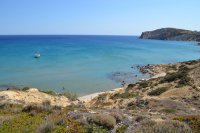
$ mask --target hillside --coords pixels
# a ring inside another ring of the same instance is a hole
[[[200,41],[200,32],[187,30],[182,29],[170,28],[160,28],[162,29],[158,29],[153,31],[147,31],[142,33],[140,37],[142,39],[151,39],[164,40],[168,40],[185,41]]]

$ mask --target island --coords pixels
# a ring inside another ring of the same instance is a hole
[[[197,41],[199,45],[200,41],[200,32],[196,31],[187,30],[174,28],[160,28],[162,29],[153,30],[155,31],[150,31],[142,32],[141,37],[140,35],[140,39],[148,39],[163,40],[167,40],[184,41]]]

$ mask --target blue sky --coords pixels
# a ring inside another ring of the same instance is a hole
[[[84,34],[107,35],[139,35],[142,31],[151,30],[163,27],[172,27],[188,29],[193,30],[200,30],[200,0],[0,0],[0,34],[62,34]]]

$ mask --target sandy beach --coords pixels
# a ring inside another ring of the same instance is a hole
[[[108,93],[113,93],[118,92],[124,89],[125,88],[115,88],[117,89],[113,89],[109,91],[99,92],[94,93],[79,97],[78,100],[80,100],[82,102],[88,102],[92,100],[94,98],[101,94]]]

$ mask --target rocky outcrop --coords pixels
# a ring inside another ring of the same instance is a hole
[[[200,32],[187,30],[182,29],[170,28],[160,28],[162,29],[158,29],[153,31],[147,31],[142,33],[140,37],[142,39],[149,39],[164,40],[168,40],[185,41],[199,41],[200,39]]]

